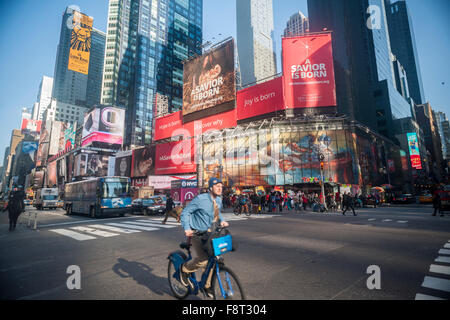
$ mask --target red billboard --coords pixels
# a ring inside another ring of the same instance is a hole
[[[211,130],[221,130],[227,128],[231,128],[237,125],[236,109],[225,112],[187,123],[183,125],[182,120],[182,112],[180,111],[164,117],[159,118],[155,120],[155,131],[154,140],[157,141],[163,139],[171,138],[173,136],[178,136],[183,135],[186,137],[192,137],[200,135]]]
[[[280,77],[273,80],[241,90],[237,94],[237,120],[242,120],[282,110],[285,109],[283,93],[283,78]]]
[[[284,90],[287,108],[308,108],[336,106],[336,93],[332,50],[331,33],[286,38],[282,38],[283,60]]]
[[[156,147],[155,168],[155,175],[179,174],[190,173],[196,172],[197,168],[194,160],[195,154],[195,139],[187,139],[181,141],[157,145]]]
[[[40,133],[42,124],[42,120],[24,119],[22,120],[21,129],[22,133]]]

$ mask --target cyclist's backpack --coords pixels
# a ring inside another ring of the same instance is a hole
[[[221,229],[220,233],[218,230],[218,225],[214,222],[211,228],[212,232],[207,232],[202,238],[203,248],[208,255],[209,256],[218,256],[230,251],[234,251],[236,247],[233,247],[231,234],[228,229]]]

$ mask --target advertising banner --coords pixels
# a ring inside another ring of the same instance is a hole
[[[59,151],[60,141],[61,134],[62,122],[58,121],[52,121],[51,134],[50,136],[49,153],[50,156],[56,155]]]
[[[131,172],[132,156],[130,155],[128,156],[116,157],[115,162],[115,176],[127,177],[131,177]]]
[[[413,168],[418,170],[422,170],[422,167],[420,154],[418,142],[418,138],[416,133],[407,133],[407,137],[410,156],[412,167]]]
[[[185,62],[184,66],[183,79],[184,83],[183,88],[183,115],[185,122],[194,120],[234,108],[235,94],[235,79],[234,56],[234,40],[230,40],[200,57],[195,58]]]
[[[82,146],[86,146],[90,145],[97,146],[112,145],[121,146],[123,142],[124,127],[125,121],[125,110],[120,108],[109,106],[101,106],[103,107],[93,109],[91,112],[85,115],[82,137]]]
[[[23,119],[22,122],[21,128],[22,134],[29,133],[27,134],[36,133],[40,133],[41,131],[42,122],[41,120]]]
[[[75,148],[76,128],[76,122],[72,123],[63,122],[61,128],[61,134],[59,146],[59,150],[70,150]]]
[[[89,63],[91,47],[91,36],[93,24],[93,18],[76,11],[73,11],[72,30],[70,44],[69,58],[68,65],[68,69],[77,72],[87,75],[89,70]]]
[[[176,142],[161,144],[156,146],[155,175],[192,173],[197,171],[197,167],[194,160],[195,154],[194,150],[195,146],[195,139],[189,139]]]
[[[171,185],[172,181],[179,180],[196,180],[198,176],[194,175],[189,175],[173,176],[169,176],[165,175],[163,176],[149,176],[148,179],[148,185],[154,187],[155,190],[160,189],[171,189]]]
[[[155,141],[170,138],[176,136],[183,135],[188,138],[200,135],[212,130],[220,130],[237,126],[237,114],[236,109],[232,109],[232,110],[217,114],[184,124],[183,124],[181,111],[177,112],[165,117],[159,118],[155,120]]]
[[[56,186],[57,184],[57,170],[56,161],[54,161],[47,164],[47,185],[50,187]]]
[[[155,147],[151,146],[149,146],[142,148],[133,150],[132,161],[132,168],[131,177],[145,177],[154,174],[155,168],[154,162],[155,154]]]
[[[241,90],[237,92],[237,120],[241,120],[279,111],[284,110],[283,83],[283,78],[280,77],[273,80]]]
[[[41,188],[43,187],[44,179],[44,171],[36,171],[34,175],[33,186],[36,188]]]
[[[41,131],[38,150],[36,156],[36,165],[37,167],[45,165],[47,162],[49,145],[50,139],[51,121],[46,121],[42,127],[42,131]]]
[[[283,70],[285,101],[287,108],[307,108],[337,106],[336,95],[331,35],[332,34],[320,34],[286,38],[282,38],[283,60]]]

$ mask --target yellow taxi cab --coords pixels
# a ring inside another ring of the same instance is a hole
[[[419,195],[418,199],[420,203],[431,203],[433,202],[433,198],[431,193],[427,192],[424,192]]]

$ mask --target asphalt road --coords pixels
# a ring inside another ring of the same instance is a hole
[[[322,214],[309,212],[262,215],[235,218],[232,214],[223,214],[230,222],[233,239],[239,245],[238,250],[225,256],[226,263],[239,275],[249,300],[382,300],[442,298],[450,298],[450,216],[431,217],[432,207],[423,205],[400,205],[389,207],[359,209],[356,217],[349,213],[345,216],[338,213]],[[18,224],[16,231],[8,232],[7,213],[0,213],[0,299],[69,300],[73,299],[174,300],[167,282],[167,257],[184,239],[181,227],[174,223],[165,228],[160,225],[160,217],[127,216],[123,218],[95,219],[79,216],[65,216],[63,210],[39,212],[37,231]],[[69,266],[78,266],[81,273],[81,289],[69,289],[66,282],[72,274],[67,272]],[[370,271],[370,265],[379,267],[379,278]],[[380,286],[369,290],[367,282]],[[192,300],[204,298],[190,296]]]

